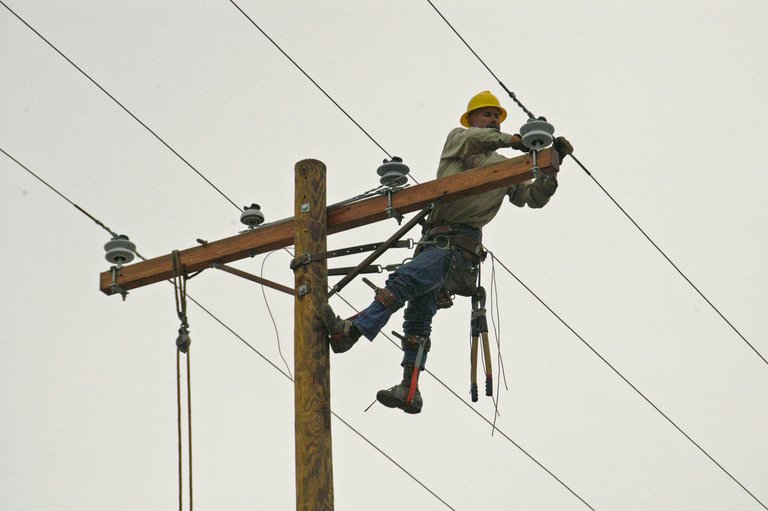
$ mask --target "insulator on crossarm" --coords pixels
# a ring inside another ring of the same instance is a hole
[[[103,246],[106,251],[105,257],[107,261],[118,267],[131,262],[135,256],[135,244],[130,241],[126,235],[118,235],[114,237]]]
[[[540,150],[552,144],[553,140],[554,126],[547,122],[543,117],[538,119],[529,119],[520,129],[520,134],[522,138],[522,143],[528,148],[532,150]]]
[[[384,160],[382,165],[378,167],[377,172],[380,177],[380,183],[385,186],[390,187],[395,187],[404,185],[408,181],[409,167],[402,162],[402,158],[396,156],[389,160]]]
[[[249,206],[245,206],[240,218],[241,222],[250,228],[254,228],[263,223],[265,219],[264,214],[260,210],[260,206],[254,203]]]

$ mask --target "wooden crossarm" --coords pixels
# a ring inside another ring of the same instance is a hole
[[[400,190],[393,195],[392,203],[394,208],[403,215],[421,209],[431,202],[446,202],[533,179],[531,155],[523,155],[496,164],[463,172],[456,175],[434,180]],[[294,218],[287,218],[258,227],[237,235],[179,251],[179,258],[183,269],[189,273],[209,268],[215,263],[224,264],[294,244]],[[327,209],[327,229],[329,234],[343,231],[387,219],[387,198],[383,195]],[[122,267],[116,276],[116,284],[125,290],[130,290],[174,277],[171,254],[162,256]],[[548,147],[538,154],[538,166],[544,172],[550,174],[559,171],[559,158],[557,152]],[[100,290],[109,295],[114,294],[111,270],[100,273]]]

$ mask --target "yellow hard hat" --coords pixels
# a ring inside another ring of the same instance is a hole
[[[467,111],[460,117],[460,123],[465,127],[469,127],[468,117],[471,112],[478,109],[486,107],[495,107],[499,109],[501,113],[499,122],[503,122],[507,116],[507,112],[500,104],[498,98],[489,91],[482,91],[471,98],[467,106]]]

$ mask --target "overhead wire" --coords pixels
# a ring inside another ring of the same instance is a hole
[[[169,144],[114,96],[60,50],[12,9],[2,0],[0,0],[0,3],[12,14],[77,70],[98,88],[160,142],[232,205],[240,211],[242,210],[235,202],[218,187],[199,170],[180,154]]]
[[[331,102],[382,151],[390,158],[393,156],[375,139],[337,102],[286,52],[276,43],[274,39],[267,34],[234,0],[230,0],[230,2],[257,30],[282,54]]]
[[[582,169],[608,197],[655,248],[673,267],[684,279],[726,323],[749,347],[767,366],[768,360],[755,347],[725,316],[682,271],[650,237],[612,196],[597,180],[587,168],[571,153],[571,156]],[[515,94],[511,91],[500,81],[498,77],[459,33],[434,4],[431,0],[426,0],[435,11],[458,37],[470,51],[489,72],[509,95],[528,116],[529,118],[533,118],[533,114],[518,100]]]
[[[571,153],[573,159],[624,215],[679,274],[717,314],[752,350],[762,361],[768,365],[768,361],[744,335],[725,316],[686,275],[671,259],[653,240],[614,198],[582,163]]]
[[[2,148],[0,148],[0,152],[2,153],[43,184],[79,211],[90,219],[100,227],[109,233],[113,237],[117,237],[118,234],[102,222],[87,211],[71,200],[65,195],[17,159]]]
[[[535,118],[535,116],[517,97],[515,93],[508,89],[498,77],[484,61],[467,42],[433,3],[431,0],[426,0],[435,11],[476,58],[496,80],[509,96],[527,115],[531,119]]]
[[[319,84],[271,37],[254,21],[252,17],[248,14],[233,0],[228,0],[275,48],[285,57],[335,106],[370,140],[391,159],[394,157],[366,130]],[[409,173],[408,177],[418,184],[420,183]]]
[[[418,478],[402,466],[353,426],[334,411],[330,410],[331,414],[396,466],[419,485],[451,510],[456,510]],[[257,349],[217,316],[188,293],[185,293],[186,299],[192,302],[250,349],[291,382],[295,382],[293,377],[284,371]],[[0,151],[53,191],[60,197],[98,225],[112,234],[116,236],[113,231],[91,214],[77,205],[65,195],[4,150],[0,147]],[[137,257],[144,261],[148,260],[135,251]],[[174,284],[170,279],[166,281],[172,285]],[[189,375],[189,366],[187,366],[187,375]],[[190,502],[192,497],[190,492]]]
[[[729,477],[735,482],[761,506],[768,511],[768,507],[722,465],[688,434],[683,429],[632,383],[612,364],[603,356],[541,298],[503,263],[491,250],[487,250],[493,260],[499,263],[506,272],[511,276],[543,306],[564,326],[578,339],[595,355],[617,375],[633,390],[687,439]]]

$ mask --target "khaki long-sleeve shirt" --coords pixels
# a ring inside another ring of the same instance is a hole
[[[533,179],[519,184],[493,190],[447,203],[439,204],[429,217],[429,223],[465,224],[472,227],[481,228],[492,220],[498,212],[506,196],[510,197],[510,202],[519,207],[527,205],[532,208],[541,208],[548,202],[549,198],[533,192]],[[437,173],[438,179],[471,169],[493,164],[509,159],[497,153],[496,149],[510,146],[513,136],[492,128],[471,128],[456,128],[449,133],[442,153]]]

